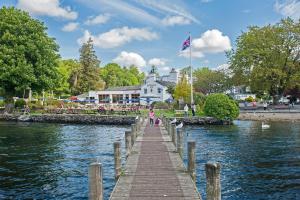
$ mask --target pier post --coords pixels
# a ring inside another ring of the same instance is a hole
[[[221,192],[220,173],[220,164],[218,163],[208,163],[205,165],[206,177],[206,199],[209,200],[221,200]]]
[[[173,124],[171,126],[171,136],[173,144],[176,146],[176,126],[177,125]]]
[[[115,179],[118,180],[118,179],[121,174],[121,155],[120,142],[114,142],[114,158],[115,174]]]
[[[188,171],[190,174],[194,182],[196,181],[195,164],[195,141],[189,141],[188,144]]]
[[[182,145],[183,141],[183,134],[182,129],[178,129],[177,134],[177,151],[179,154],[182,159],[183,157],[183,143]]]
[[[136,127],[135,129],[135,124],[132,124],[131,127],[131,143],[132,147],[135,141],[135,136],[136,132],[135,134],[136,130],[135,132]]]
[[[88,173],[89,189],[89,200],[103,200],[103,187],[102,182],[103,176],[102,167],[101,163],[96,163],[96,162],[90,164]]]
[[[129,156],[131,147],[132,146],[131,143],[131,131],[125,131],[125,142],[126,154],[126,158]]]
[[[135,122],[135,128],[136,134],[139,130],[139,119],[136,119]]]

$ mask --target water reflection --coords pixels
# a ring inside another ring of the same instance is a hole
[[[270,129],[262,129],[261,122],[243,121],[236,121],[234,126],[225,126],[187,127],[185,130],[186,134],[185,141],[194,139],[197,143],[197,185],[205,197],[205,177],[204,164],[209,161],[216,161],[222,164],[221,180],[222,182],[222,199],[295,199],[299,198],[300,192],[300,123],[270,123]],[[186,160],[186,151],[185,153],[185,162]]]
[[[87,172],[89,164],[97,159],[103,164],[104,172],[104,194],[107,199],[114,185],[113,156],[113,142],[119,139],[123,142],[124,131],[130,127],[83,125],[65,125],[49,124],[15,123],[0,122],[0,198],[11,199],[79,199],[87,199],[87,194],[88,188],[87,181]]]

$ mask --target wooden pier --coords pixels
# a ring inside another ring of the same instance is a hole
[[[126,164],[118,180],[110,198],[112,200],[119,200],[132,199],[136,200],[161,199],[169,200],[190,199],[188,200],[197,199],[201,199],[201,198],[191,177],[184,166],[181,158],[177,152],[173,142],[164,127],[150,127],[148,123],[144,122],[140,130],[128,157]]]
[[[126,165],[121,167],[121,160],[120,141],[113,144],[114,148],[115,172],[116,184],[110,196],[109,200],[158,200],[162,199],[167,200],[201,200],[201,196],[198,191],[195,183],[196,179],[195,160],[195,147],[196,145],[194,141],[188,142],[187,146],[188,148],[188,166],[184,165],[182,160],[183,150],[183,135],[182,130],[176,130],[175,125],[171,125],[169,120],[163,118],[163,125],[151,127],[143,118],[138,118],[131,127],[131,131],[125,131]],[[221,200],[220,167],[219,163],[208,163],[205,165],[206,175],[206,200]],[[100,163],[91,163],[89,173],[89,200],[103,200],[102,167]]]

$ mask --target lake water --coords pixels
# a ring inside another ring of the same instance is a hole
[[[0,122],[0,199],[87,199],[88,186],[87,173],[89,164],[97,159],[103,164],[104,174],[104,192],[106,200],[114,187],[113,152],[113,142],[120,139],[122,143],[122,153],[124,157],[124,131],[130,128],[126,126],[78,125],[31,123]],[[234,126],[227,126],[185,127],[185,141],[195,140],[197,147],[197,185],[205,200],[205,179],[204,164],[209,161],[219,161],[222,166],[221,176],[222,190],[222,199],[299,199],[300,195],[300,123],[271,123],[270,129],[262,130],[260,122],[242,121],[236,121]]]

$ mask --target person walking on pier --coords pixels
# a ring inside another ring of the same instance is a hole
[[[153,126],[154,122],[155,113],[154,113],[153,109],[150,109],[149,115],[150,121],[150,126]]]
[[[188,117],[188,108],[189,110],[187,103],[184,107],[185,117]]]
[[[192,110],[192,115],[195,116],[196,106],[195,104],[192,104],[191,108]]]

